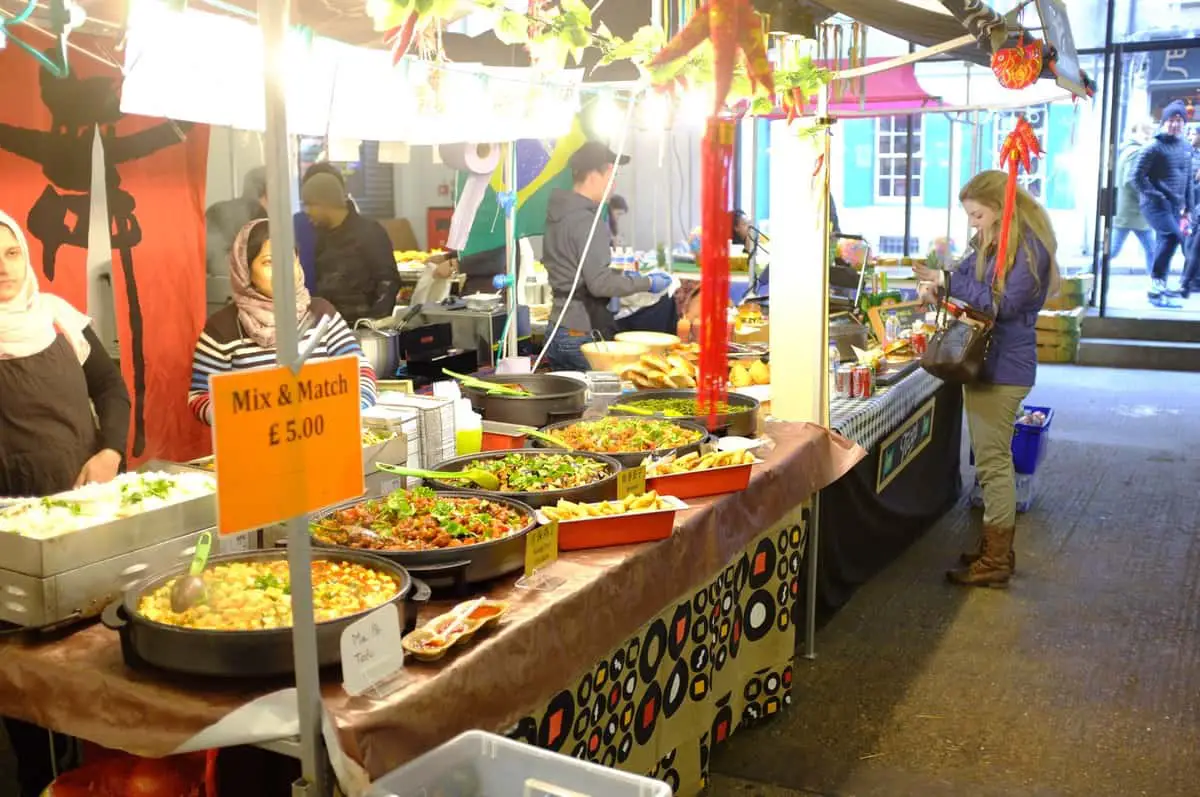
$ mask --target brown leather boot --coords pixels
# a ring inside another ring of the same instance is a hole
[[[969,566],[983,556],[983,541],[982,535],[975,551],[961,553],[959,559],[960,563],[964,566]],[[1009,569],[1015,572],[1015,551],[1010,550],[1009,555]]]
[[[947,571],[947,579],[953,583],[968,586],[980,586],[1003,587],[1007,585],[1013,573],[1012,559],[1015,528],[985,525],[983,529],[982,550],[980,557],[962,569]]]

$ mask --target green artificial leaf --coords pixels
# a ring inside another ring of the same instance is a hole
[[[494,28],[494,32],[498,40],[508,45],[526,44],[529,40],[528,32],[529,26],[529,21],[524,15],[509,11],[504,11],[500,15]]]
[[[592,21],[592,16],[591,11],[584,0],[560,0],[560,5],[565,16],[572,18],[585,28],[590,28]]]
[[[431,9],[433,4],[433,0],[415,0],[415,9],[419,18],[423,18],[428,14]]]
[[[774,112],[775,108],[775,104],[768,97],[762,96],[758,96],[753,99],[750,111],[751,115],[768,115]]]

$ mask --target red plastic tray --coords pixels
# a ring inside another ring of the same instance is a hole
[[[671,503],[671,507],[651,512],[640,512],[559,522],[559,550],[580,550],[656,541],[670,537],[673,531],[676,514],[679,510],[688,508],[687,504],[673,496],[662,496],[664,500]],[[549,520],[539,511],[538,519],[544,523]]]
[[[669,495],[681,498],[690,498],[708,496],[740,491],[748,486],[753,466],[760,463],[756,458],[755,462],[661,476],[646,477],[646,491],[656,491],[661,495]]]

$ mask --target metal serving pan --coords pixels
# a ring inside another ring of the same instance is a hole
[[[125,592],[123,598],[108,605],[101,614],[104,625],[120,634],[122,650],[126,663],[136,668],[146,665],[193,675],[243,678],[281,676],[294,672],[292,628],[239,631],[220,631],[185,628],[152,621],[140,615],[137,608],[142,596],[185,572],[189,565],[183,564],[140,581]],[[399,593],[388,602],[396,604],[404,619],[405,633],[415,627],[418,604],[429,597],[429,591],[394,562],[362,552],[346,550],[315,550],[312,556],[313,561],[329,560],[370,566],[394,576],[400,585]],[[340,664],[340,640],[344,628],[368,612],[358,613],[316,625],[318,663],[322,667]],[[286,551],[272,550],[212,557],[209,566],[234,561],[276,560],[286,558]]]
[[[721,413],[716,416],[716,427],[712,432],[718,436],[734,436],[753,437],[757,431],[760,402],[752,397],[730,391],[726,398],[726,403],[732,406],[741,406],[747,409],[734,413]],[[707,428],[708,416],[666,416],[659,413],[652,416],[644,416],[640,413],[622,412],[618,409],[620,405],[631,404],[648,399],[696,399],[699,391],[682,389],[646,390],[619,397],[609,405],[609,414],[627,418],[646,417],[666,418],[691,422]]]
[[[708,430],[699,424],[684,420],[657,418],[645,418],[644,420],[666,421],[688,429],[694,430],[702,433],[700,438],[693,443],[681,446],[650,451],[626,452],[605,452],[605,454],[621,463],[623,467],[630,468],[638,466],[648,457],[659,458],[674,453],[680,456],[695,451],[699,451],[709,437]],[[579,421],[567,421],[544,427],[541,431],[552,435],[558,430],[572,425]],[[551,443],[535,437],[532,442],[535,447],[544,448],[553,448]]]
[[[521,512],[527,520],[523,528],[505,537],[487,542],[448,548],[415,551],[360,549],[323,542],[313,537],[313,543],[318,549],[342,551],[363,551],[389,560],[409,570],[435,588],[453,585],[471,585],[497,578],[522,569],[525,563],[525,537],[537,524],[535,513],[530,506],[509,497],[460,491],[442,491],[441,496],[484,499],[499,504],[505,504]],[[363,502],[355,502],[328,510],[313,517],[313,522]]]
[[[519,385],[535,395],[529,396],[511,396],[492,394],[477,388],[463,387],[463,394],[471,400],[472,406],[486,420],[530,426],[537,428],[554,422],[580,418],[586,408],[586,384],[572,378],[549,374],[525,374],[521,375],[494,375],[475,377],[487,383]]]
[[[33,539],[13,533],[0,533],[0,561],[7,570],[41,578],[72,570],[176,538],[188,532],[202,530],[217,525],[215,493],[176,503],[154,510],[45,539]],[[138,469],[143,472],[156,471],[174,473],[195,472],[193,467],[152,460]]]
[[[617,498],[617,474],[623,466],[615,459],[606,455],[587,452],[572,452],[560,449],[531,449],[525,448],[479,453],[453,458],[438,464],[432,469],[438,471],[462,471],[481,461],[503,458],[510,455],[533,457],[549,455],[567,455],[594,460],[604,463],[608,469],[607,476],[597,481],[572,488],[530,492],[511,492],[489,491],[475,488],[468,482],[448,482],[426,478],[425,484],[438,491],[459,491],[494,497],[514,499],[535,508],[555,505],[561,499],[577,502],[593,502]]]

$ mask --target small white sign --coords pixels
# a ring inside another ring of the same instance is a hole
[[[346,627],[342,634],[340,644],[344,690],[352,696],[359,696],[388,681],[402,670],[404,655],[401,643],[401,620],[396,604],[388,603]]]

